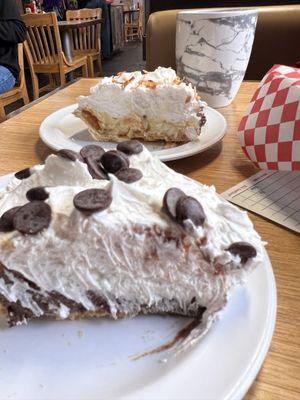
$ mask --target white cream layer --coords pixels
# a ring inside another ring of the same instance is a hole
[[[137,116],[140,118],[147,117],[147,121],[155,121],[163,123],[194,126],[198,131],[201,116],[197,115],[202,109],[205,103],[201,102],[198,97],[195,89],[189,84],[176,82],[177,77],[175,71],[170,68],[158,67],[155,71],[144,74],[138,71],[129,73],[125,72],[118,76],[106,77],[102,79],[99,84],[92,88],[90,96],[85,97],[81,96],[78,101],[80,109],[85,108],[93,111],[95,115],[106,113],[114,118],[120,118],[132,116]],[[143,83],[152,82],[156,85],[153,89]],[[123,83],[130,82],[125,86]]]
[[[91,289],[102,295],[109,305],[113,316],[119,311],[135,313],[137,301],[150,306],[161,299],[179,299],[182,308],[195,296],[198,304],[208,307],[208,315],[225,306],[228,290],[243,278],[246,273],[260,263],[263,257],[263,245],[246,214],[217,195],[214,188],[205,186],[173,171],[144,149],[141,154],[130,157],[130,165],[143,171],[143,179],[131,184],[123,183],[110,174],[111,181],[92,180],[85,164],[52,155],[48,157],[44,166],[33,167],[34,174],[22,181],[14,179],[0,195],[0,216],[9,208],[27,203],[25,194],[31,187],[46,186],[50,195],[47,201],[52,210],[52,220],[49,228],[34,236],[23,235],[15,231],[7,234],[0,233],[0,261],[9,269],[17,270],[44,290],[56,291],[77,302],[81,303],[89,310],[95,310],[86,292]],[[169,229],[173,237],[179,237],[186,232],[161,211],[163,196],[168,189],[175,186],[182,189],[185,193],[198,199],[203,207],[206,217],[204,226],[196,229],[192,226],[192,233],[184,239],[190,246],[188,254],[177,248],[174,241],[166,242],[157,236],[150,240],[146,233],[133,231],[135,226],[148,227],[155,225],[157,230]],[[112,186],[113,202],[107,210],[87,217],[73,207],[73,198],[78,192],[91,187],[105,188]],[[240,258],[226,251],[227,246],[238,241],[247,241],[257,249],[257,256],[240,268]],[[17,298],[28,308],[28,299],[17,286],[5,295],[13,301]],[[123,311],[115,301],[115,297],[133,302]],[[226,274],[215,275],[215,262],[226,266]],[[203,258],[196,241],[206,236],[206,244],[201,248],[209,262]],[[0,293],[7,292],[4,280],[0,278]],[[64,306],[60,311],[61,318],[68,317],[68,311]]]

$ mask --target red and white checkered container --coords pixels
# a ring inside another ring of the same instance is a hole
[[[256,90],[248,107],[246,114],[242,119],[238,128],[238,135],[243,151],[256,166],[262,169],[275,170],[300,170],[300,69],[279,65],[275,65],[267,73]]]

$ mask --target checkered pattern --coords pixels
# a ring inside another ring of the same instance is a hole
[[[275,65],[271,69],[265,76],[256,90],[248,107],[246,114],[241,121],[238,130],[238,135],[243,151],[254,163],[258,167],[262,169],[277,170],[300,170],[300,69],[285,66]]]

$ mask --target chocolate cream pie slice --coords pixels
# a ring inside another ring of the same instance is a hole
[[[263,261],[263,244],[246,214],[220,197],[213,188],[203,185],[173,171],[151,154],[137,140],[119,143],[116,149],[105,152],[101,147],[94,145],[83,148],[79,154],[66,149],[48,157],[45,163],[19,172],[0,194],[0,296],[1,310],[11,326],[22,324],[34,319],[67,319],[110,316],[115,319],[143,314],[172,314],[195,318],[190,334],[180,344],[182,348],[199,338],[208,328],[218,312],[226,305],[229,292]]]
[[[181,142],[194,141],[199,137],[202,125],[206,122],[203,110],[205,103],[201,101],[195,89],[191,84],[187,84],[178,77],[173,69],[169,68],[158,67],[154,72],[138,71],[129,73],[125,72],[120,73],[116,76],[102,78],[96,86],[92,88],[89,96],[81,96],[78,100],[78,107],[74,114],[87,124],[90,131],[95,140],[104,141],[114,141],[118,142],[134,138],[149,141]]]

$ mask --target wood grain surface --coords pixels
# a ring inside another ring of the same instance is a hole
[[[267,248],[273,267],[277,284],[278,302],[277,321],[274,335],[269,352],[261,370],[246,397],[247,400],[252,399],[300,399],[300,236],[259,216],[249,213],[257,231],[268,244]],[[257,85],[255,82],[244,82],[235,100],[229,107],[219,110],[226,118],[228,122],[227,134],[223,141],[204,153],[180,160],[167,163],[173,169],[205,184],[214,184],[220,193],[258,171],[244,156],[236,138],[237,126]],[[1,152],[0,167],[0,175],[21,169],[42,161],[51,151],[39,140],[39,125],[46,116],[61,108],[74,103],[80,94],[85,95],[89,93],[89,89],[98,80],[88,79],[81,79],[68,87],[37,103],[0,125],[0,148]]]

